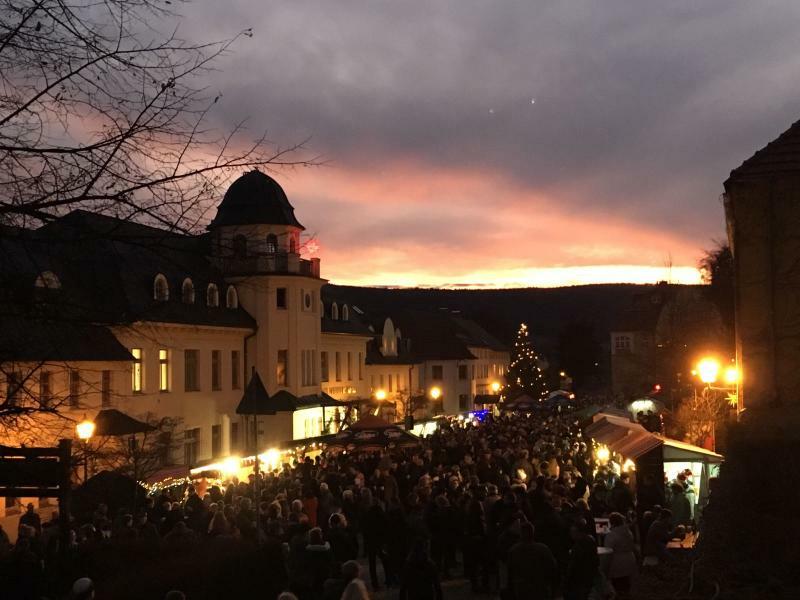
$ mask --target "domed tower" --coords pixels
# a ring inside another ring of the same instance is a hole
[[[258,372],[270,395],[284,389],[298,396],[319,392],[319,348],[321,339],[320,290],[325,281],[320,278],[319,259],[303,259],[300,255],[300,235],[304,228],[295,216],[294,210],[281,186],[273,178],[255,169],[243,175],[231,184],[218,208],[216,216],[208,226],[212,240],[212,260],[221,269],[229,283],[235,285],[240,303],[257,321],[258,329],[256,335],[247,341],[245,373],[245,382],[249,381],[253,370]]]

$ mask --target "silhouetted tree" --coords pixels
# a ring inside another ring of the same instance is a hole
[[[732,331],[734,326],[734,270],[733,257],[730,247],[726,241],[716,241],[714,247],[706,251],[699,264],[704,283],[708,284],[708,297],[717,307],[727,327]]]

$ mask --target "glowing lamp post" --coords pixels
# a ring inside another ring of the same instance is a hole
[[[499,382],[495,381],[493,383],[492,381],[490,388],[493,394],[498,394],[501,388],[501,384]]]
[[[434,402],[438,402],[440,399],[442,395],[442,391],[440,387],[436,386],[433,386],[429,391],[429,396]]]
[[[381,401],[382,401],[386,400],[387,396],[387,395],[386,391],[382,389],[379,389],[375,391],[374,395],[376,400]]]
[[[724,373],[724,379],[725,383],[731,386],[735,386],[739,382],[740,378],[740,374],[738,368],[734,366],[729,366]]]
[[[702,359],[698,364],[696,369],[701,381],[709,386],[717,381],[720,370],[720,363],[716,359],[707,357]]]
[[[94,422],[85,418],[76,425],[76,433],[79,439],[83,442],[84,450],[83,479],[85,483],[88,479],[88,458],[89,440],[93,437],[96,427]]]

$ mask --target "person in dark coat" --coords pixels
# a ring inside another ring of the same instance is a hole
[[[383,566],[387,585],[391,583],[392,579],[391,564],[385,551],[386,539],[386,516],[382,507],[374,499],[371,492],[368,488],[361,489],[362,511],[360,518],[360,524],[369,565],[370,576],[372,587],[376,590],[380,588],[377,573],[377,559],[380,559]]]
[[[331,576],[332,572],[333,555],[330,544],[324,540],[321,528],[313,528],[309,531],[308,538],[308,543],[304,550],[304,561],[305,571],[304,575],[311,590],[313,598],[321,598],[323,594],[323,586],[325,581]]]
[[[553,554],[546,545],[534,541],[534,528],[532,524],[525,522],[520,525],[520,541],[513,545],[508,554],[508,576],[509,586],[515,600],[550,600],[556,596],[559,576],[557,563]]]
[[[41,534],[42,527],[41,524],[41,518],[39,514],[35,512],[35,508],[32,502],[27,505],[26,512],[20,517],[19,522],[20,525],[25,525],[35,530],[37,536]]]
[[[399,600],[442,600],[443,596],[438,572],[434,563],[428,556],[426,544],[423,540],[417,540],[411,553],[408,558],[402,571]]]
[[[350,560],[356,560],[358,553],[358,545],[357,541],[346,526],[345,517],[341,514],[335,513],[330,516],[329,523],[329,527],[326,535],[327,539],[330,544],[334,562],[340,566]]]
[[[613,486],[610,495],[610,508],[626,517],[629,511],[633,510],[635,505],[634,499],[634,495],[630,487],[630,475],[627,473],[623,473]]]
[[[570,534],[573,544],[570,554],[566,575],[565,591],[564,596],[565,600],[586,600],[589,596],[599,569],[599,561],[597,553],[597,547],[594,537],[588,534],[586,530],[586,523],[583,519],[579,519],[570,527]]]

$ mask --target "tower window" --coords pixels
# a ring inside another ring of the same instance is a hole
[[[331,306],[331,319],[334,320],[338,320],[339,318],[339,313],[338,306],[334,301]]]
[[[342,308],[342,320],[345,321],[349,321],[349,309],[347,305],[345,303]]]
[[[297,240],[293,235],[290,239],[290,252],[293,253],[297,253]]]
[[[154,281],[154,300],[161,302],[166,302],[169,298],[169,286],[166,277],[162,274],[157,274]]]
[[[186,278],[183,282],[182,287],[182,302],[185,304],[194,304],[195,300],[195,293],[194,286],[190,278]]]
[[[278,245],[277,236],[274,234],[268,234],[266,237],[266,252],[269,254],[275,254],[278,249]]]
[[[288,307],[287,302],[287,288],[281,287],[282,288],[277,288],[276,293],[276,304],[277,308],[281,309],[285,309]]]

